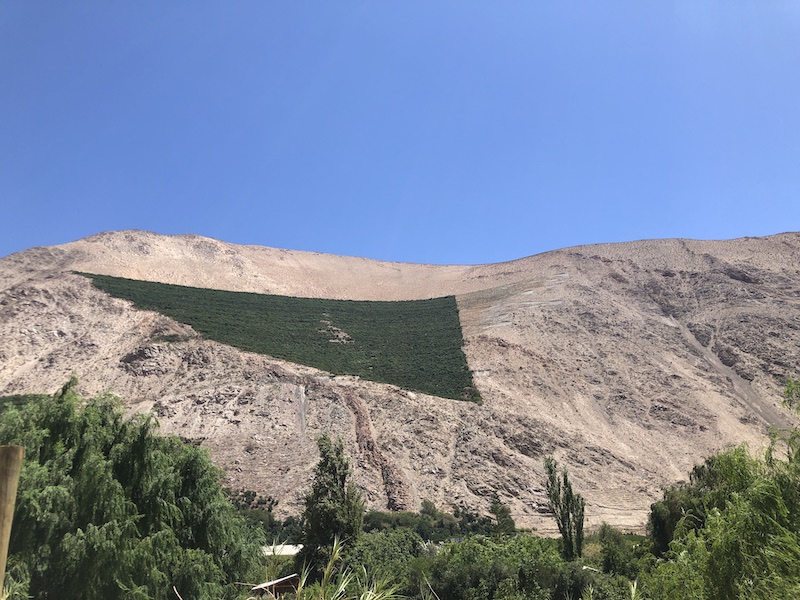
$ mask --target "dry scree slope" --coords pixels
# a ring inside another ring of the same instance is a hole
[[[492,490],[510,505],[518,523],[551,531],[554,525],[544,514],[542,457],[550,453],[569,467],[577,489],[586,497],[589,527],[605,520],[620,527],[642,529],[649,505],[665,485],[683,478],[690,466],[716,449],[745,441],[755,448],[763,445],[768,426],[787,427],[795,422],[779,403],[786,376],[800,373],[800,233],[724,241],[661,240],[569,248],[502,264],[471,266],[414,265],[229,244],[196,236],[162,236],[140,231],[101,234],[65,245],[28,250],[0,259],[0,395],[53,391],[75,371],[86,395],[111,389],[135,410],[156,411],[164,429],[201,442],[224,469],[230,485],[277,496],[281,513],[297,511],[316,459],[315,437],[325,428],[343,436],[354,462],[357,480],[373,507],[417,508],[425,497],[444,507],[461,502],[485,510]],[[128,302],[108,297],[73,270],[201,287],[309,297],[376,300],[416,299],[456,294],[467,358],[484,401],[481,405],[433,397],[351,377],[339,377],[201,339],[191,329],[156,313],[134,310]]]

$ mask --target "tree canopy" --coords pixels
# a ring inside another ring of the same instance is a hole
[[[754,599],[800,597],[800,443],[796,434],[788,440],[783,459],[776,458],[776,448],[770,448],[763,459],[751,456],[743,446],[717,454],[693,470],[689,483],[665,491],[664,499],[654,504],[651,511],[650,528],[654,546],[664,557],[644,579],[645,587],[654,598],[673,599],[749,598]]]
[[[74,378],[54,396],[34,398],[19,406],[8,405],[0,414],[0,443],[24,445],[26,454],[21,474],[9,552],[11,570],[27,579],[28,591],[34,598],[57,597],[92,599],[121,598],[174,598],[173,585],[185,598],[200,599],[234,598],[242,589],[233,583],[255,577],[261,560],[259,535],[238,516],[220,484],[220,474],[205,450],[186,444],[176,437],[158,435],[158,422],[151,416],[138,414],[125,419],[117,398],[106,394],[86,401],[77,392]]]
[[[304,537],[304,548],[298,559],[307,563],[314,569],[320,569],[329,559],[328,551],[337,539],[346,544],[354,542],[361,531],[365,506],[361,493],[349,479],[351,472],[349,461],[345,454],[341,437],[333,442],[326,431],[318,440],[320,459],[315,469],[314,478],[311,489],[304,498],[305,507],[301,518]]]

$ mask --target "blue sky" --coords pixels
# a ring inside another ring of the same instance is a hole
[[[424,263],[481,263],[508,260],[571,245],[667,237],[718,239],[800,230],[800,2],[779,0],[548,2],[375,0],[371,2],[48,2],[3,0],[0,17],[0,256],[33,246],[63,243],[102,231],[134,228],[172,234],[194,233],[238,243]]]

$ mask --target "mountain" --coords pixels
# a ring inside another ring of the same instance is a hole
[[[568,467],[576,489],[587,499],[587,527],[606,521],[625,529],[642,530],[649,507],[666,485],[685,478],[692,465],[721,448],[745,442],[754,450],[766,445],[768,429],[795,426],[795,417],[780,405],[786,378],[800,372],[800,233],[723,241],[657,240],[567,248],[505,263],[471,266],[417,265],[232,244],[192,235],[164,236],[138,230],[99,234],[65,245],[30,249],[0,259],[0,395],[53,392],[75,372],[85,396],[112,390],[133,411],[155,411],[163,429],[206,446],[231,485],[279,498],[278,513],[298,512],[317,459],[315,439],[325,429],[343,437],[355,468],[356,480],[372,507],[418,509],[423,498],[445,508],[460,502],[485,511],[494,491],[509,505],[518,524],[552,532],[555,525],[545,512],[543,457],[551,454]],[[357,300],[411,300],[455,295],[467,362],[482,403],[441,398],[354,376],[338,375],[218,343],[159,313],[136,309],[129,301],[111,297],[78,272],[224,290],[314,298]]]

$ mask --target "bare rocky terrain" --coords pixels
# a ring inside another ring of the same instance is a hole
[[[692,465],[719,449],[744,442],[761,449],[770,427],[793,427],[796,419],[780,405],[786,377],[800,374],[800,233],[722,241],[660,240],[568,248],[505,263],[474,266],[415,265],[230,244],[196,236],[164,236],[135,230],[102,234],[60,246],[35,248],[0,259],[0,394],[53,392],[75,372],[85,396],[112,391],[133,411],[154,411],[163,430],[203,444],[225,471],[228,484],[279,498],[278,513],[297,513],[317,459],[315,440],[324,429],[343,436],[355,467],[356,479],[372,507],[417,509],[426,497],[444,509],[461,502],[485,511],[493,490],[509,505],[518,524],[550,533],[555,525],[545,514],[542,459],[549,453],[568,466],[576,488],[586,498],[588,527],[607,521],[624,529],[643,530],[649,506],[665,486],[685,478]],[[336,377],[314,369],[242,351],[200,338],[188,327],[105,295],[73,270],[210,288],[326,298],[390,300],[456,295],[465,339],[465,352],[484,402],[479,405],[433,397],[351,377]]]

